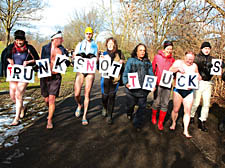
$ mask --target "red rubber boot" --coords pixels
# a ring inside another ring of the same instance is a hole
[[[152,120],[151,120],[153,125],[155,125],[157,122],[156,118],[157,110],[156,110],[152,108]]]
[[[159,120],[158,125],[158,129],[162,131],[164,128],[163,127],[163,123],[167,112],[165,112],[161,110],[160,111]]]

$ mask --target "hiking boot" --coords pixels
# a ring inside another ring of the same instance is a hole
[[[208,132],[208,130],[205,123],[207,122],[203,121],[203,122],[200,120],[198,120],[198,128],[202,130],[200,131],[207,132]]]
[[[194,117],[191,117],[190,120],[190,124],[194,124]]]

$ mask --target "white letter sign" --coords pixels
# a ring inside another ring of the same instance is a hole
[[[155,76],[145,75],[145,77],[144,82],[142,87],[143,89],[153,91],[153,89],[154,89],[156,85],[157,77]]]
[[[128,84],[130,85],[129,89],[136,89],[141,88],[138,77],[138,73],[128,73]]]
[[[57,54],[55,60],[52,71],[59,73],[65,74],[67,67],[65,63],[66,60],[70,60],[69,59],[67,56],[63,55]]]
[[[173,79],[173,72],[165,70],[164,69],[160,80],[160,81],[159,85],[162,86],[169,88],[171,88],[172,83]]]
[[[211,69],[210,74],[213,75],[221,75],[221,71],[222,61],[221,59],[212,59],[212,63],[213,67]]]
[[[110,59],[109,55],[103,55],[105,56],[101,56],[99,60],[99,73],[107,73],[109,70],[110,65],[111,67],[111,57]]]
[[[38,78],[41,78],[51,76],[51,72],[50,68],[49,59],[42,59],[40,60],[36,60],[36,64],[39,66],[38,73]]]
[[[109,75],[110,76],[117,78],[119,75],[120,71],[122,67],[122,64],[118,63],[120,62],[113,61],[113,63],[111,67],[110,66]]]

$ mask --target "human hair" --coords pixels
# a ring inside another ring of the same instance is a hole
[[[139,46],[144,46],[145,48],[145,54],[144,58],[145,58],[149,59],[148,58],[147,48],[145,44],[141,43],[139,43],[134,49],[131,54],[131,57],[135,58],[136,56],[137,58],[137,51]]]
[[[173,44],[172,41],[165,41],[163,45],[163,47],[164,49],[169,46],[172,46],[173,48]]]
[[[106,38],[106,42],[105,45],[107,49],[108,51],[108,49],[107,45],[110,40],[112,40],[114,44],[113,49],[113,50],[109,52],[113,52],[113,53],[117,51],[118,50],[118,46],[117,41],[115,38],[111,37],[110,36],[107,40]]]
[[[191,51],[187,51],[186,50],[185,55],[190,54],[194,56],[195,56],[195,53]]]

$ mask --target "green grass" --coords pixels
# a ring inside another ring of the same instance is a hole
[[[75,77],[75,74],[77,73],[73,72],[73,67],[68,67],[67,70],[66,74],[62,74],[63,80],[62,79],[62,84],[66,84],[74,81]],[[9,90],[9,82],[6,82],[6,78],[0,78],[0,91],[7,90]],[[37,73],[35,76],[35,83],[31,83],[27,86],[30,87],[39,87],[40,85],[40,80],[41,79],[37,78]]]

